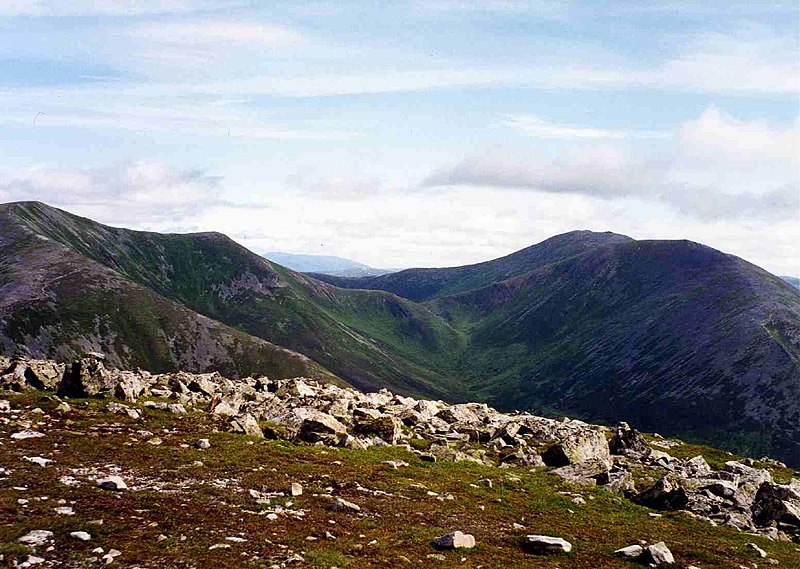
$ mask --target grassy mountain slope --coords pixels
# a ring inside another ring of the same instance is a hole
[[[236,377],[262,372],[277,378],[303,375],[338,381],[331,373],[305,356],[244,333],[202,316],[148,289],[134,283],[108,268],[79,254],[57,242],[28,230],[13,219],[8,206],[0,207],[0,351],[10,354],[23,345],[35,356],[70,359],[86,351],[105,352],[113,365],[132,368],[138,366],[157,371],[180,369],[199,371],[216,370]]]
[[[340,376],[362,388],[374,388],[388,385],[408,392],[459,396],[459,391],[448,384],[442,372],[460,343],[458,334],[426,308],[387,293],[367,291],[344,291],[319,282],[269,262],[221,234],[213,233],[166,235],[108,227],[42,204],[29,202],[8,206],[10,217],[33,233],[46,236],[85,258],[109,268],[122,277],[205,316],[257,337],[305,354]]]
[[[472,292],[440,298],[430,305],[459,327],[469,331],[470,347],[456,368],[472,381],[471,390],[499,406],[569,412],[596,420],[628,420],[640,426],[718,442],[754,454],[773,453],[800,462],[800,295],[778,278],[736,257],[687,241],[633,241],[600,248]]]

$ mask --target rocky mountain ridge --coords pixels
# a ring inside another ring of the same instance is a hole
[[[158,409],[180,416],[196,410],[218,418],[229,430],[254,437],[304,441],[316,445],[363,450],[376,446],[400,446],[427,462],[466,462],[499,468],[545,469],[577,488],[598,487],[657,511],[682,511],[712,523],[763,536],[771,540],[800,542],[800,479],[787,477],[785,464],[766,458],[757,463],[751,459],[729,460],[714,469],[700,454],[683,460],[668,452],[681,442],[646,438],[623,422],[612,429],[567,418],[551,419],[524,413],[506,414],[479,403],[454,404],[404,397],[385,390],[369,394],[305,378],[273,380],[260,376],[231,381],[216,373],[204,374],[177,373],[153,374],[142,370],[124,371],[106,367],[102,354],[91,354],[67,366],[48,361],[4,358],[0,363],[0,389],[8,393],[50,391],[62,398],[105,398],[108,411],[139,419],[142,413],[127,405],[143,400],[146,408]],[[784,480],[776,482],[772,473],[778,472]]]

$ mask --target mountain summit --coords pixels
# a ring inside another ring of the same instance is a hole
[[[306,375],[370,390],[385,387],[404,393],[460,401],[479,398],[503,409],[522,409],[550,414],[571,414],[595,421],[627,420],[640,428],[702,440],[750,454],[770,454],[800,465],[800,293],[782,280],[741,259],[689,241],[638,241],[618,234],[580,231],[557,236],[497,260],[455,268],[406,270],[386,275],[351,279],[300,274],[265,260],[221,234],[164,235],[109,227],[36,202],[0,205],[0,346],[7,355],[23,346],[32,356],[67,359],[88,351],[104,351],[115,365],[155,370],[221,371],[236,376],[263,372],[276,378]]]

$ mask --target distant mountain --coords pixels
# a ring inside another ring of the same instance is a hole
[[[66,359],[84,350],[109,352],[111,363],[160,371],[183,368],[190,372],[218,369],[232,375],[263,373],[276,377],[304,375],[349,383],[365,390],[385,387],[404,393],[452,400],[481,399],[504,408],[573,415],[598,421],[626,420],[642,428],[707,441],[748,454],[771,454],[800,466],[800,292],[786,282],[741,259],[689,241],[637,241],[618,234],[579,231],[557,236],[497,260],[455,268],[407,270],[380,276],[353,278],[301,274],[258,256],[218,233],[167,235],[108,227],[34,201],[0,206],[0,353],[11,354],[22,344],[35,356]]]
[[[544,241],[501,258],[481,263],[451,268],[415,268],[384,275],[355,278],[330,278],[320,274],[320,278],[328,283],[347,288],[384,290],[418,302],[423,302],[446,295],[475,289],[531,271],[538,267],[588,251],[596,247],[633,241],[629,237],[608,232],[574,231]]]
[[[335,256],[319,255],[297,254],[281,252],[269,252],[262,254],[265,258],[298,272],[311,273],[320,273],[334,276],[347,277],[377,276],[387,274],[393,271],[383,269],[379,269],[348,259]]]
[[[800,288],[800,278],[796,277],[788,276],[781,276],[780,278],[782,279],[793,286],[797,288]]]

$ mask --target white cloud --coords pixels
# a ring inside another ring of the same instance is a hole
[[[656,138],[665,137],[667,133],[651,131],[613,130],[553,123],[535,115],[510,115],[500,121],[497,125],[508,127],[534,137],[543,138],[588,140],[605,139],[650,138]]]
[[[583,195],[603,199],[633,198],[666,203],[682,213],[703,218],[739,218],[796,219],[800,213],[800,184],[798,180],[798,123],[790,127],[772,126],[759,122],[741,121],[726,115],[712,105],[697,119],[684,123],[673,140],[671,149],[657,151],[635,145],[593,145],[563,152],[552,160],[539,155],[526,156],[504,150],[475,153],[456,164],[433,172],[422,184],[429,187],[454,186],[500,187],[525,189],[548,193]]]
[[[141,161],[129,161],[95,169],[58,169],[35,167],[25,170],[0,174],[0,191],[6,201],[38,200],[57,206],[79,207],[106,222],[114,220],[118,223],[137,223],[162,219],[174,219],[218,201],[220,179],[198,169],[172,167],[163,162]]]
[[[216,137],[229,137],[249,139],[308,140],[347,140],[357,136],[356,132],[321,127],[316,128],[314,124],[292,125],[250,108],[245,100],[217,96],[197,99],[186,98],[180,92],[162,96],[153,96],[145,90],[97,86],[93,88],[64,88],[56,90],[31,90],[25,94],[0,92],[0,103],[4,104],[0,117],[0,123],[29,126],[36,117],[35,127],[39,129],[58,128],[120,129],[136,132],[153,132]]]
[[[291,47],[304,44],[308,41],[301,33],[286,27],[268,24],[228,20],[208,20],[204,21],[158,23],[136,26],[131,31],[132,38],[171,45],[202,46],[211,49],[218,45],[261,47],[262,48]]]
[[[687,153],[698,155],[703,159],[720,159],[746,163],[769,161],[785,161],[789,164],[800,166],[800,130],[797,120],[793,125],[785,127],[770,125],[763,121],[746,121],[737,119],[726,114],[713,104],[698,119],[685,122],[679,132],[681,146],[685,146]]]
[[[0,17],[7,16],[42,16],[46,17],[80,15],[98,15],[125,16],[192,12],[204,9],[231,7],[241,4],[240,2],[229,2],[213,0],[124,0],[1,0],[0,5]]]
[[[538,156],[525,156],[505,150],[498,150],[474,154],[452,167],[447,167],[435,172],[425,180],[424,185],[429,187],[457,185],[504,187],[535,190],[551,193],[578,194],[607,198],[639,194],[651,191],[658,180],[655,166],[637,160],[622,149],[610,146],[600,146],[565,152],[555,159],[548,159]]]
[[[286,186],[295,193],[327,199],[338,200],[347,200],[360,199],[377,196],[384,190],[384,181],[377,176],[370,176],[364,173],[365,169],[354,164],[348,170],[323,172],[316,169],[307,169],[289,177],[286,181]]]
[[[797,52],[797,38],[789,35],[784,36],[776,35],[770,30],[745,26],[732,34],[709,34],[698,37],[680,54],[666,63],[663,68],[652,74],[649,80],[667,87],[673,86],[713,92],[738,92],[795,93],[800,92],[800,59]]]

